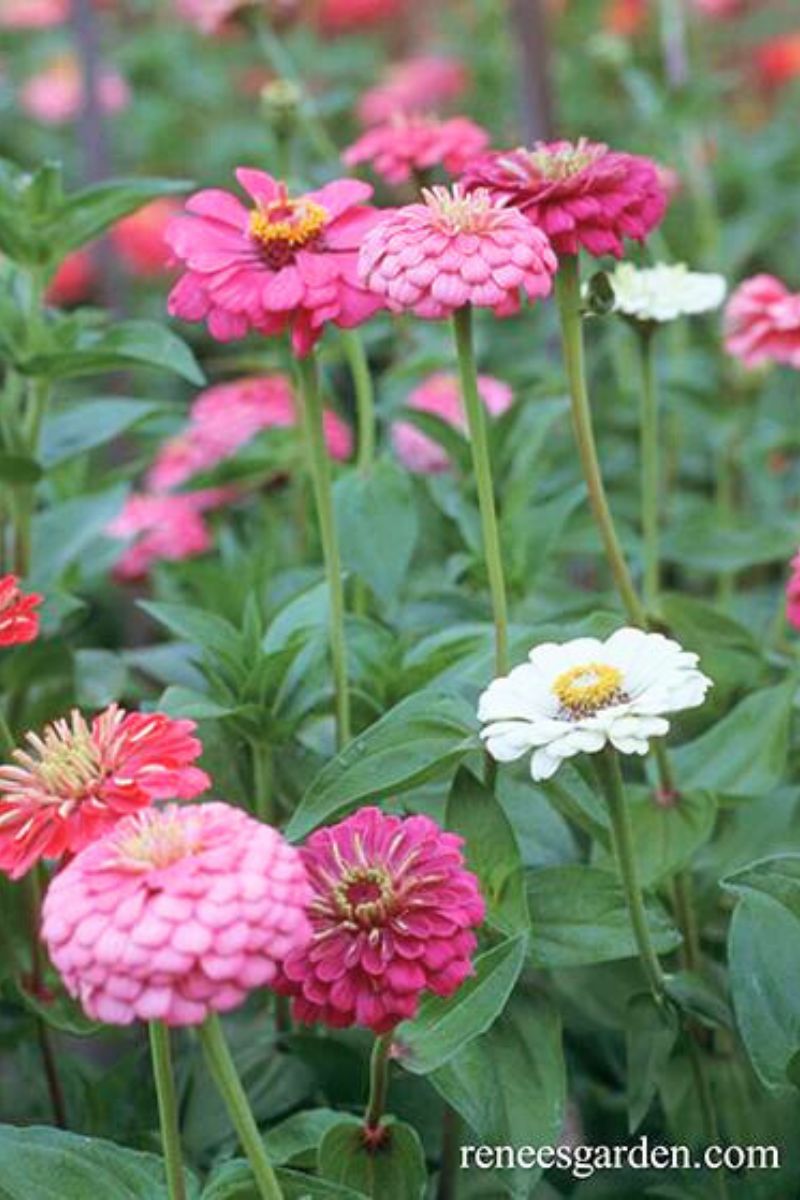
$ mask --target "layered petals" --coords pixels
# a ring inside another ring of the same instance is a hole
[[[390,184],[399,184],[439,167],[453,175],[459,175],[472,159],[481,154],[488,147],[489,135],[485,130],[465,117],[455,117],[444,121],[429,117],[398,114],[390,121],[367,131],[343,153],[343,162],[351,168],[368,162],[380,177]]]
[[[759,274],[744,281],[732,294],[725,311],[725,345],[728,352],[751,368],[770,362],[782,364],[800,369],[800,294],[793,293],[776,277],[766,274]]]

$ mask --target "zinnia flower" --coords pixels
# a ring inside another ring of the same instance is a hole
[[[544,643],[531,650],[528,662],[514,668],[509,675],[495,679],[480,697],[478,715],[485,726],[481,734],[489,754],[499,762],[511,762],[532,751],[530,770],[534,780],[550,779],[564,760],[580,753],[596,753],[609,743],[623,754],[647,754],[651,737],[664,736],[670,729],[666,714],[701,705],[711,681],[697,669],[698,657],[662,635],[633,628],[620,628],[605,642],[588,637],[561,644]]]
[[[458,379],[452,375],[441,373],[429,377],[408,396],[407,408],[433,414],[466,434],[467,424]],[[398,421],[392,425],[392,440],[399,459],[412,471],[423,473],[435,473],[445,471],[450,467],[450,460],[444,448],[408,421]],[[480,375],[477,382],[480,396],[488,412],[493,416],[499,416],[511,406],[513,399],[511,388],[505,383],[490,376]]]
[[[210,334],[220,342],[242,337],[252,329],[271,336],[290,330],[296,354],[307,355],[329,322],[346,329],[366,321],[380,306],[379,300],[360,285],[356,271],[358,246],[380,213],[363,203],[373,194],[369,185],[353,180],[338,180],[298,198],[290,198],[284,186],[264,172],[241,168],[236,177],[255,203],[249,210],[233,195],[221,190],[205,190],[189,198],[185,215],[173,219],[167,230],[167,241],[187,269],[169,296],[169,313],[190,321],[207,321]]]
[[[472,972],[471,958],[477,942],[472,930],[484,919],[484,906],[475,877],[464,868],[461,837],[444,831],[427,816],[397,817],[368,806],[334,826],[316,831],[300,849],[314,895],[308,910],[314,934],[308,945],[288,955],[274,989],[294,996],[294,1015],[305,1024],[321,1021],[334,1028],[359,1024],[379,1033],[390,1031],[399,1021],[415,1016],[422,993],[429,990],[441,996],[451,995]]]
[[[217,488],[172,495],[140,493],[129,495],[121,512],[105,529],[110,537],[126,540],[129,544],[114,566],[114,575],[121,580],[139,580],[147,577],[154,563],[160,561],[179,561],[206,553],[212,546],[211,532],[203,516],[204,511],[219,506],[234,495],[230,489]]]
[[[725,347],[730,354],[739,359],[748,367],[755,367],[766,362],[782,363],[800,370],[800,294],[791,293],[781,281],[771,275],[761,274],[744,281],[732,294],[725,310]]]
[[[358,117],[362,124],[368,126],[387,122],[399,113],[408,115],[436,110],[443,104],[460,96],[466,91],[469,73],[461,60],[430,55],[415,57],[391,66],[382,82],[364,93],[358,105]]]
[[[359,259],[359,273],[367,285],[384,298],[390,310],[411,311],[427,319],[445,318],[466,304],[492,308],[499,317],[511,314],[519,308],[520,292],[535,300],[549,294],[557,263],[546,236],[515,210],[494,202],[483,189],[466,196],[457,184],[452,190],[438,187],[423,192],[424,201],[395,210],[365,235]]]
[[[133,274],[145,277],[161,275],[171,264],[172,256],[165,240],[165,233],[168,223],[181,209],[180,201],[162,196],[116,223],[110,231],[110,237],[119,258]]]
[[[760,81],[764,87],[771,89],[783,86],[800,76],[800,30],[772,38],[758,46],[754,53],[756,67]]]
[[[192,799],[210,786],[208,775],[193,765],[202,752],[201,742],[194,736],[195,722],[175,719],[159,713],[127,712],[113,704],[88,722],[78,711],[47,726],[41,734],[27,734],[27,749],[15,749],[12,764],[0,765],[0,869],[16,879],[42,859],[59,859],[66,853],[74,854],[105,832],[122,817],[163,798]]]
[[[407,0],[319,0],[316,12],[316,20],[322,32],[329,35],[342,34],[361,30],[367,26],[386,23],[399,17],[407,5]]]
[[[800,630],[800,552],[791,560],[791,574],[786,587],[786,616],[789,623],[794,629]]]
[[[0,577],[0,648],[31,642],[38,636],[40,616],[36,610],[43,600],[41,595],[34,593],[25,594],[20,590],[18,578],[13,573]]]
[[[10,29],[28,29],[47,28],[64,24],[69,18],[69,0],[0,0],[0,27]]]
[[[89,295],[96,281],[97,273],[91,254],[86,249],[79,249],[70,253],[63,259],[47,287],[44,297],[47,303],[55,307],[70,307],[84,302]]]
[[[370,129],[345,151],[342,157],[345,164],[352,167],[369,162],[377,174],[391,185],[406,182],[417,173],[424,173],[440,166],[452,175],[460,174],[470,161],[485,150],[489,142],[489,134],[469,119],[457,117],[442,121],[432,117],[397,114],[389,123]]]
[[[270,983],[284,955],[303,946],[311,933],[304,910],[310,893],[298,852],[272,827],[259,823],[239,809],[221,802],[184,807],[172,806],[136,814],[121,821],[111,833],[84,850],[51,881],[43,906],[42,936],[67,989],[91,1018],[116,1026],[158,1019],[171,1026],[198,1025],[211,1013],[228,1011],[242,1003],[249,991]]]
[[[661,222],[666,206],[666,196],[659,181],[656,165],[648,158],[610,150],[607,146],[582,138],[576,143],[561,141],[536,143],[532,150],[522,148],[494,153],[469,165],[462,180],[469,190],[488,188],[493,196],[514,205],[548,235],[557,254],[577,254],[582,247],[595,256],[607,254],[622,257],[624,237],[643,242],[649,232]]]
[[[202,33],[208,35],[216,33],[225,22],[239,9],[252,0],[177,0],[176,6],[179,16],[194,26]]]
[[[692,272],[683,264],[658,264],[649,268],[639,268],[630,263],[621,263],[608,275],[614,294],[614,311],[644,323],[665,323],[682,316],[701,314],[718,308],[724,300],[727,285],[724,277],[718,274]]]
[[[30,116],[44,124],[58,125],[70,122],[77,118],[84,104],[84,85],[79,65],[74,55],[62,55],[24,83],[20,92],[20,104],[24,111]],[[103,111],[112,114],[123,110],[130,103],[130,91],[126,82],[116,71],[103,68],[99,74],[97,85],[99,103]]]

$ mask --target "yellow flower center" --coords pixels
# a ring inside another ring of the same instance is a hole
[[[311,243],[319,237],[328,222],[328,213],[324,207],[306,198],[292,200],[282,188],[278,198],[251,211],[249,218],[249,235],[262,246],[270,258],[277,257],[288,262],[293,252]]]
[[[594,662],[573,667],[561,673],[554,681],[552,689],[562,708],[569,716],[578,717],[591,715],[598,711],[624,699],[625,694],[622,687],[623,673],[617,668],[606,664]]]
[[[88,724],[78,712],[74,710],[69,721],[61,719],[46,727],[41,736],[33,733],[26,735],[30,751],[16,750],[13,758],[37,778],[47,792],[77,802],[104,777],[104,765]]]
[[[497,206],[486,189],[480,188],[466,195],[457,183],[451,191],[442,186],[422,190],[422,195],[426,205],[433,215],[438,226],[447,233],[479,233],[508,221],[509,211]]]
[[[135,829],[117,840],[116,847],[119,864],[135,869],[163,868],[202,850],[202,838],[199,826],[180,818],[177,814],[154,810],[142,813]]]
[[[532,167],[545,179],[553,181],[562,181],[579,173],[603,153],[604,147],[596,145],[590,145],[584,137],[576,143],[568,143],[559,149],[550,149],[538,143],[534,149],[525,152]]]
[[[347,868],[333,890],[333,900],[339,916],[361,926],[371,926],[385,921],[394,896],[390,874],[381,867],[359,867]]]

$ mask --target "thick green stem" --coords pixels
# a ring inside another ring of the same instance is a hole
[[[453,324],[459,370],[461,393],[470,436],[473,466],[476,480],[481,518],[485,558],[494,614],[496,667],[499,675],[507,674],[509,668],[508,649],[508,623],[506,590],[492,476],[485,410],[479,393],[472,334],[472,310],[466,305],[454,313]]]
[[[574,430],[592,511],[602,539],[608,563],[628,618],[633,625],[646,627],[645,612],[633,584],[617,535],[607,498],[600,468],[593,428],[585,371],[578,260],[576,256],[564,255],[556,279],[556,291],[561,324],[563,348],[571,401]]]
[[[273,787],[272,752],[270,746],[262,742],[253,741],[251,745],[251,753],[254,791],[253,804],[255,814],[261,821],[271,824],[275,824],[275,809]]]
[[[389,1076],[389,1063],[393,1034],[390,1032],[375,1038],[372,1051],[370,1069],[370,1093],[364,1120],[367,1128],[373,1130],[379,1126],[385,1110]]]
[[[266,1153],[260,1133],[228,1048],[219,1019],[216,1015],[211,1015],[199,1029],[199,1035],[207,1063],[215,1084],[224,1102],[254,1175],[258,1191],[263,1200],[283,1200],[281,1189]]]
[[[330,616],[330,644],[335,696],[337,743],[340,748],[350,740],[350,709],[344,621],[344,596],[340,555],[333,508],[330,463],[324,436],[323,413],[316,359],[312,355],[298,360],[303,406],[303,420],[329,592]]]
[[[648,922],[638,877],[633,837],[617,752],[608,746],[596,756],[597,770],[607,803],[611,822],[613,848],[643,971],[655,999],[661,1004],[665,996],[664,977],[660,963],[652,944]]]
[[[641,516],[643,547],[643,597],[645,609],[651,614],[657,610],[660,587],[660,491],[659,418],[653,332],[645,329],[640,335],[642,382],[640,418],[641,474]]]
[[[436,1200],[456,1200],[458,1189],[458,1181],[460,1170],[460,1151],[462,1124],[460,1115],[447,1104],[444,1111],[442,1122],[442,1144],[439,1177],[436,1195]]]
[[[353,384],[356,402],[358,441],[357,467],[362,474],[368,474],[373,466],[376,441],[374,392],[371,373],[362,341],[357,332],[350,330],[343,330],[341,336]]]
[[[157,1096],[162,1144],[168,1187],[169,1200],[187,1200],[181,1148],[177,1098],[171,1060],[169,1031],[163,1022],[149,1022],[149,1035],[153,1070]]]

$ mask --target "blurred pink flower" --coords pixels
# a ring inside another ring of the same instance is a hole
[[[88,722],[78,711],[45,727],[41,735],[28,733],[27,748],[13,751],[13,761],[0,766],[0,870],[17,879],[42,859],[58,859],[76,853],[109,830],[121,818],[164,798],[193,799],[211,785],[208,776],[194,764],[203,751],[192,721],[173,719],[161,713],[128,712],[114,704]]]
[[[791,293],[781,281],[771,275],[760,274],[744,281],[732,294],[725,310],[725,347],[730,354],[739,359],[748,367],[755,367],[766,362],[774,362],[800,369],[800,294]]]
[[[242,1003],[249,992],[271,982],[286,955],[303,948],[311,934],[305,911],[310,891],[299,853],[274,828],[256,821],[240,809],[220,802],[151,810],[126,818],[106,837],[85,849],[52,880],[43,903],[42,937],[68,991],[91,1018],[114,1025],[158,1019],[173,1027],[201,1024],[210,1013],[229,1011]]]
[[[624,237],[641,241],[661,222],[666,208],[666,197],[653,162],[648,158],[609,150],[605,145],[582,138],[577,142],[560,141],[536,144],[532,150],[523,148],[493,153],[467,166],[463,179],[466,189],[485,188],[497,199],[512,204],[548,235],[557,254],[577,254],[581,247],[596,256],[607,254],[622,257]]]
[[[11,29],[23,29],[46,28],[63,24],[69,19],[70,0],[0,0],[0,27]]]
[[[786,616],[789,623],[794,629],[800,630],[800,551],[791,561],[791,574],[786,586]]]
[[[433,414],[466,434],[467,426],[457,376],[442,373],[430,376],[409,395],[407,402],[409,408]],[[398,457],[410,470],[421,473],[435,473],[446,471],[451,465],[445,449],[408,422],[398,421],[392,425],[392,439]],[[513,399],[511,388],[505,383],[491,376],[483,375],[478,377],[478,390],[488,412],[493,416],[499,416],[511,406]]]
[[[203,554],[211,548],[212,540],[208,526],[202,515],[204,511],[216,507],[230,499],[234,493],[229,489],[218,488],[179,494],[159,494],[141,493],[129,495],[120,515],[107,526],[106,534],[130,543],[115,564],[114,575],[121,580],[137,580],[146,578],[153,564],[160,560],[177,561]]]
[[[466,117],[456,117],[441,121],[432,117],[397,114],[387,124],[371,128],[343,153],[343,162],[350,167],[369,162],[377,174],[389,183],[403,183],[418,173],[423,173],[440,166],[453,175],[460,174],[471,160],[485,150],[489,143],[488,133]]]
[[[356,254],[365,234],[381,214],[363,203],[373,194],[369,186],[356,180],[337,180],[298,198],[289,198],[285,186],[263,172],[240,167],[237,179],[255,203],[249,210],[232,194],[216,189],[197,192],[186,204],[186,215],[174,218],[168,227],[166,240],[187,269],[169,295],[169,313],[189,321],[206,321],[212,337],[222,342],[243,337],[251,328],[269,336],[291,331],[293,349],[300,357],[309,353],[329,322],[347,329],[366,321],[380,306],[380,301],[358,282]]]
[[[409,0],[317,0],[316,20],[322,32],[330,35],[357,32],[368,26],[386,23],[399,17],[408,4]]]
[[[97,278],[97,272],[90,252],[84,249],[79,249],[72,252],[62,261],[47,287],[45,293],[46,302],[55,307],[70,307],[84,302],[90,294]]]
[[[358,116],[363,125],[369,126],[389,121],[397,113],[410,114],[433,111],[445,103],[462,95],[466,90],[468,82],[468,71],[460,60],[431,55],[415,57],[391,66],[387,71],[384,81],[364,93],[358,104]]]
[[[27,114],[42,123],[58,125],[70,122],[79,115],[84,101],[84,87],[79,65],[73,55],[63,55],[51,61],[49,65],[25,82],[20,90],[20,105]],[[101,108],[108,113],[115,113],[125,108],[130,102],[130,91],[126,82],[115,70],[102,69],[98,82],[98,91]]]
[[[736,15],[742,8],[742,0],[692,0],[694,8],[703,15],[714,18],[725,18]]]
[[[471,959],[477,943],[473,929],[483,921],[485,908],[475,876],[464,867],[461,837],[444,831],[427,816],[397,817],[368,806],[335,825],[315,831],[300,849],[314,895],[308,910],[314,934],[310,942],[287,955],[274,989],[294,996],[294,1016],[305,1024],[321,1021],[335,1028],[359,1024],[382,1034],[415,1014],[424,991],[450,996],[473,971]]]
[[[457,184],[451,191],[440,186],[423,192],[424,201],[395,210],[365,235],[359,259],[359,269],[365,284],[382,296],[392,311],[411,311],[426,319],[447,318],[466,304],[492,308],[499,317],[517,312],[522,292],[531,300],[549,295],[557,262],[546,236],[515,209],[496,204],[484,189],[465,195]]]
[[[155,200],[116,223],[111,229],[110,237],[119,258],[133,274],[145,277],[163,274],[172,263],[172,256],[165,239],[165,234],[168,223],[182,208],[180,201],[166,197]]]
[[[772,37],[755,48],[754,56],[756,69],[759,80],[765,88],[770,89],[782,87],[800,76],[800,30]]]
[[[220,28],[236,10],[245,6],[251,0],[176,0],[176,8],[179,16],[193,25],[202,33],[208,35],[216,33]]]

